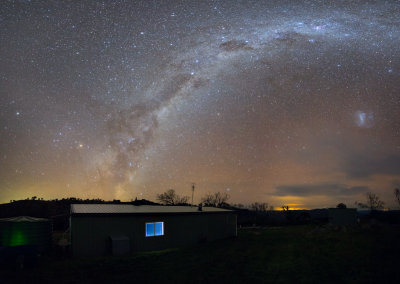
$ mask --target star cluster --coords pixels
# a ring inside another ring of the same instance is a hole
[[[0,203],[35,195],[50,198],[69,196],[129,200],[136,197],[155,200],[156,194],[173,187],[179,194],[190,195],[191,181],[197,184],[196,201],[207,192],[228,191],[233,203],[247,203],[261,200],[277,206],[284,204],[304,208],[334,206],[341,201],[351,205],[368,191],[377,192],[390,208],[394,206],[393,188],[400,186],[400,25],[400,1],[394,1],[140,1],[21,1],[5,1],[0,7],[0,138]]]

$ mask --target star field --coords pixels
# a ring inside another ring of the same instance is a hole
[[[300,208],[329,207],[342,202],[352,206],[356,200],[363,200],[365,192],[372,191],[382,197],[388,207],[395,207],[393,189],[400,186],[400,25],[400,1],[94,1],[6,1],[0,5],[0,152],[0,203],[35,195],[50,198],[71,197],[131,200],[136,197],[155,200],[156,194],[173,187],[181,195],[190,195],[191,182],[196,182],[195,202],[208,192],[229,191],[231,203],[267,202],[278,207],[284,204]]]

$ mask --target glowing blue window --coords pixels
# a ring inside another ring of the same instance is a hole
[[[163,228],[163,222],[159,222],[155,223],[155,234],[156,236],[163,235],[164,235]]]
[[[146,237],[155,236],[159,236],[164,235],[164,222],[155,222],[153,223],[146,223]]]
[[[147,238],[149,236],[154,236],[154,223],[146,223],[146,234]]]

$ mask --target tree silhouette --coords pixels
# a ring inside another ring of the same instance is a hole
[[[161,203],[165,205],[172,205],[187,204],[189,197],[187,196],[182,196],[182,197],[176,194],[174,189],[170,189],[165,192],[161,194],[157,194],[157,200]]]
[[[394,193],[398,203],[399,203],[400,206],[400,189],[396,188],[395,190],[394,188]]]
[[[339,203],[336,207],[340,209],[345,209],[348,207],[343,203]]]
[[[366,195],[367,200],[366,203],[356,202],[357,205],[361,208],[368,208],[372,211],[374,211],[385,208],[384,207],[384,202],[375,194],[371,192],[367,192]]]
[[[206,195],[206,196],[202,198],[202,202],[207,206],[217,207],[221,207],[226,204],[227,200],[229,199],[229,195],[228,194],[224,192],[225,193],[216,192],[218,193],[210,194],[210,193]]]
[[[273,206],[269,207],[268,203],[264,202],[265,203],[260,203],[257,202],[250,204],[250,209],[254,211],[266,212],[268,209],[273,210],[271,209],[269,209]]]

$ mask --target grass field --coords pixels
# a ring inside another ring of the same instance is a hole
[[[202,283],[400,283],[400,227],[387,225],[374,228],[358,228],[337,231],[332,228],[313,226],[274,227],[259,229],[240,229],[237,238],[202,244],[188,248],[136,254],[124,257],[107,257],[91,259],[63,259],[43,256],[35,267],[20,270],[2,268],[0,282],[5,283]]]

